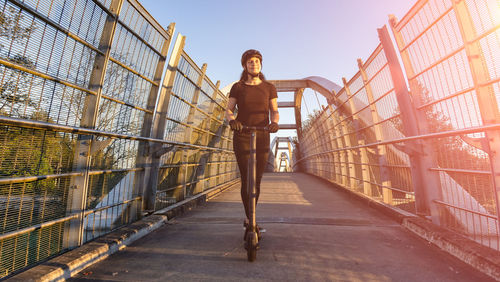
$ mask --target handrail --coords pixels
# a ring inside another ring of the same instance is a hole
[[[204,146],[166,140],[147,137],[145,137],[102,131],[94,129],[84,128],[72,126],[55,124],[46,122],[29,120],[3,116],[0,115],[0,124],[4,124],[21,127],[38,129],[55,130],[63,132],[90,135],[106,136],[106,137],[123,139],[132,140],[154,142],[188,148],[213,151],[220,151],[228,153],[233,153],[233,151],[225,149]]]
[[[358,149],[393,144],[427,139],[447,137],[454,136],[458,134],[468,134],[481,132],[491,130],[500,130],[500,123],[496,123],[494,124],[486,125],[457,130],[443,131],[444,132],[426,134],[413,136],[385,141],[381,141],[362,145],[347,147],[340,149],[335,149],[309,155],[300,159],[295,162],[295,165],[304,160],[313,157],[320,155],[342,151],[351,150],[356,150]]]

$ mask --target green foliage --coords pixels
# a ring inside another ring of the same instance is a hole
[[[0,177],[7,177],[12,178],[55,174],[70,171],[72,162],[74,143],[69,134],[58,133],[42,130],[5,126],[0,126]],[[49,192],[56,188],[55,182],[51,181],[40,181],[36,187],[42,191],[48,190]],[[36,112],[29,119],[36,120],[51,121],[44,112]],[[2,187],[0,190],[2,194],[8,192],[8,187]],[[30,189],[24,192],[30,192]]]
[[[29,97],[28,89],[32,86],[31,76],[27,73],[14,68],[9,68],[2,66],[3,73],[2,82],[0,85],[0,111],[6,112],[10,105],[10,115],[18,116],[22,114],[23,105],[28,106],[35,106]],[[12,43],[23,44],[25,40],[29,39],[36,28],[34,22],[30,25],[23,24],[24,20],[24,16],[21,12],[21,10],[17,10],[12,7],[8,7],[8,12],[0,12],[0,37]],[[35,63],[23,54],[4,54],[0,52],[0,57],[13,63],[29,69],[34,69]],[[6,46],[0,44],[0,51]]]
[[[478,151],[473,144],[470,144],[468,136],[461,135],[435,139],[427,141],[427,146],[432,148],[438,166],[443,168],[489,170],[489,161],[485,153]],[[473,176],[469,174],[459,173],[448,173],[448,175],[492,213],[494,213],[494,198],[493,191],[490,180],[488,176],[478,175]],[[436,104],[424,106],[422,114],[426,122],[419,125],[422,134],[429,133],[434,133],[455,130],[449,117],[447,116],[437,108]],[[414,99],[420,99],[419,104],[424,105],[428,104],[433,101],[429,92],[424,86],[417,82],[413,82],[411,86]],[[393,123],[396,129],[404,133],[401,119],[392,119]],[[396,108],[396,114],[400,112],[400,108]]]
[[[303,134],[310,130],[312,127],[314,123],[318,118],[322,112],[318,109],[314,109],[312,113],[308,114],[308,115],[305,120],[305,121],[302,122],[302,130]]]

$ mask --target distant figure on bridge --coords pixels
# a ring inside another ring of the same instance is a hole
[[[274,85],[266,81],[265,76],[261,73],[262,63],[262,56],[260,52],[256,50],[250,49],[243,53],[241,60],[241,64],[243,69],[240,80],[232,86],[229,95],[229,99],[226,111],[226,117],[229,122],[231,128],[234,132],[233,139],[233,146],[241,176],[241,195],[244,206],[247,219],[244,223],[247,223],[249,218],[249,198],[247,190],[248,163],[250,152],[250,133],[242,131],[243,125],[250,126],[268,126],[270,132],[277,132],[279,128],[278,124],[279,118],[277,99],[277,92]],[[270,136],[268,132],[257,131],[257,160],[256,183],[256,200],[258,200],[260,192],[260,185],[263,173],[267,163],[270,146]],[[236,106],[238,110],[236,118],[234,112]],[[271,116],[271,123],[269,123],[269,116]]]

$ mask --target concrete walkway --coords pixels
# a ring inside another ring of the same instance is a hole
[[[258,222],[266,229],[256,261],[251,263],[246,260],[246,253],[243,247],[243,229],[242,224],[244,215],[238,187],[223,193],[203,206],[171,220],[163,227],[145,236],[123,250],[84,270],[69,281],[99,280],[104,281],[308,281],[493,281],[487,276],[482,274],[410,233],[396,222],[317,178],[304,174],[269,173],[264,175],[261,196],[257,210]]]

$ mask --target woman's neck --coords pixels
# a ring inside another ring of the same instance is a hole
[[[246,79],[245,84],[252,85],[258,85],[263,82],[262,81],[259,76],[255,77],[251,77],[250,75],[247,77],[247,81]]]

